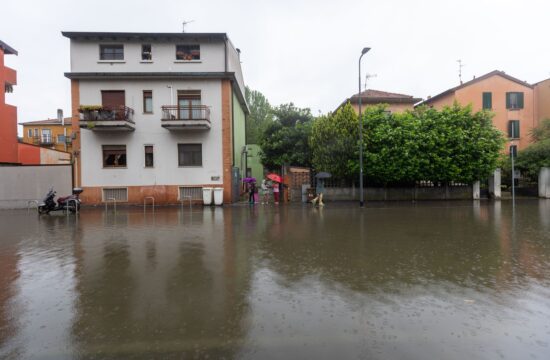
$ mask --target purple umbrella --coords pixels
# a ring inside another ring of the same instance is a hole
[[[243,179],[243,182],[246,183],[256,182],[256,178],[252,177],[247,177]]]

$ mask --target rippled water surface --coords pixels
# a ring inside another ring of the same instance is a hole
[[[133,208],[105,212],[101,209],[84,209],[78,218],[59,215],[38,217],[25,211],[0,211],[0,359],[210,358],[222,359],[550,359],[550,200],[519,201],[513,211],[510,202],[379,204],[361,210],[354,204],[330,204],[324,209],[295,206],[270,206],[184,209],[159,207],[154,213]]]

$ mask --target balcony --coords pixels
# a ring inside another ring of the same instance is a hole
[[[210,119],[210,109],[205,105],[193,105],[187,106],[169,105],[171,106],[166,105],[162,107],[162,127],[163,127],[169,130],[210,130],[211,126]]]
[[[80,110],[80,127],[94,131],[98,131],[102,132],[107,131],[135,131],[135,125],[133,118],[134,110],[125,106],[109,107],[81,106]]]
[[[34,145],[45,146],[53,146],[54,144],[54,140],[52,136],[50,135],[43,135],[41,136],[34,137],[33,136],[32,141]]]

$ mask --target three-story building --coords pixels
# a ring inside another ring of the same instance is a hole
[[[71,71],[65,74],[71,81],[73,145],[76,185],[84,188],[83,200],[87,203],[97,204],[111,199],[131,203],[142,203],[145,197],[153,196],[156,203],[177,203],[190,197],[200,201],[203,187],[223,188],[225,203],[236,201],[239,195],[240,178],[246,167],[245,138],[245,120],[248,110],[244,97],[245,90],[240,61],[240,52],[224,33],[119,33],[97,32],[62,32],[70,40],[71,58]]]

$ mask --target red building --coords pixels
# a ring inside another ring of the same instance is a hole
[[[18,163],[18,147],[17,124],[17,108],[11,105],[5,104],[5,93],[12,91],[14,85],[16,85],[16,71],[8,67],[4,66],[4,55],[17,55],[17,51],[5,43],[0,40],[0,85],[4,89],[0,88],[0,163]]]

